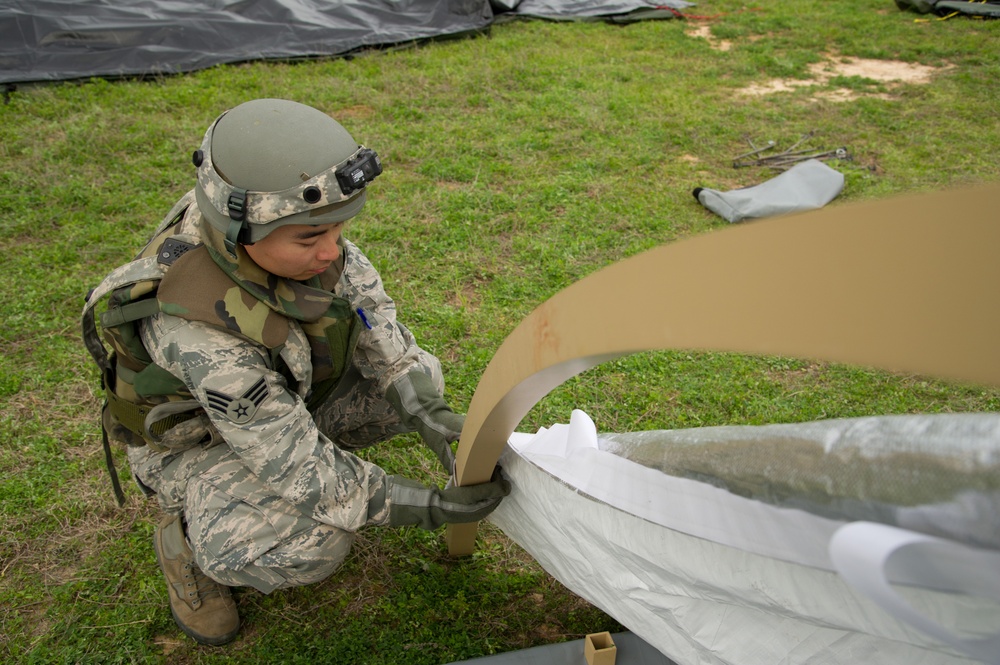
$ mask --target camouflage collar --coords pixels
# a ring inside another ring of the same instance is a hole
[[[257,265],[240,245],[236,246],[236,262],[231,260],[232,255],[225,248],[223,234],[210,225],[193,205],[192,210],[198,217],[197,226],[212,259],[236,284],[275,311],[290,318],[305,322],[314,322],[326,313],[335,297],[332,293],[318,287],[319,280],[314,278],[311,285],[275,275],[266,271]]]

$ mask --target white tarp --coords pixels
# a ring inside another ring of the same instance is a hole
[[[950,664],[1000,661],[1000,414],[977,414],[882,417],[757,427],[726,427],[597,436],[596,427],[584,413],[575,410],[568,425],[557,425],[533,435],[514,433],[501,462],[514,490],[490,518],[564,584],[617,619],[632,631],[680,664]]]

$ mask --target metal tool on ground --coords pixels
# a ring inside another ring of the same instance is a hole
[[[802,135],[798,140],[785,150],[771,154],[763,154],[778,149],[777,144],[774,140],[769,140],[765,146],[758,148],[750,138],[746,139],[752,150],[737,156],[732,159],[733,168],[764,166],[777,170],[784,171],[798,163],[812,159],[821,160],[833,159],[850,160],[851,156],[846,147],[824,150],[803,146],[814,136],[814,132],[810,131]]]

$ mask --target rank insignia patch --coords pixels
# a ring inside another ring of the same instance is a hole
[[[269,396],[269,391],[265,380],[263,376],[257,382],[237,398],[217,391],[207,390],[208,408],[223,415],[236,424],[242,424],[251,420],[259,407]]]

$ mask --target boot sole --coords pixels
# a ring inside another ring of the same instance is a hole
[[[186,627],[178,620],[177,615],[172,606],[171,613],[177,626],[187,635],[200,644],[211,646],[222,646],[231,642],[237,637],[241,626],[239,625],[231,632],[218,637],[212,638],[201,635]]]

